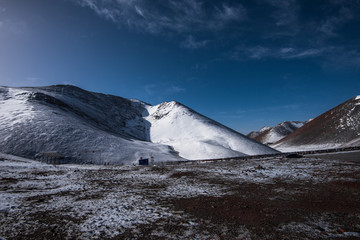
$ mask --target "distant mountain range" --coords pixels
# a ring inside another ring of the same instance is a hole
[[[86,91],[74,86],[62,85],[33,88],[18,88],[0,87],[0,152],[33,158],[37,153],[54,151],[82,162],[95,163],[109,163],[126,164],[135,162],[141,157],[146,158],[153,156],[156,161],[167,161],[222,158],[239,156],[278,153],[276,151],[208,118],[177,102],[167,102],[153,106],[138,100],[130,99]]]
[[[304,125],[307,122],[295,121],[287,121],[279,124],[273,127],[264,127],[258,131],[254,131],[249,133],[247,136],[257,141],[267,145],[272,144],[277,142],[288,135]]]

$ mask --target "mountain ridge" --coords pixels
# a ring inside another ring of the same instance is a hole
[[[134,163],[141,157],[153,156],[157,160],[169,161],[186,159],[205,159],[218,152],[223,157],[233,157],[251,154],[276,153],[277,151],[247,138],[241,134],[200,114],[179,102],[163,103],[153,106],[136,99],[127,99],[117,96],[87,91],[72,85],[55,85],[43,87],[26,87],[18,88],[0,87],[0,137],[5,140],[0,143],[0,151],[26,157],[31,157],[42,151],[58,151],[65,155],[80,159],[81,162],[103,163],[106,161],[112,163]],[[163,119],[156,119],[156,115],[150,115],[160,107],[174,118],[165,117],[170,125],[162,126],[157,123]],[[202,132],[196,132],[186,127],[192,124],[203,130]],[[236,142],[245,146],[240,148],[229,143]],[[214,131],[220,138],[211,138]],[[182,111],[178,111],[178,106],[181,106]],[[167,137],[167,132],[173,134]],[[187,147],[180,147],[183,143]],[[238,151],[244,149],[246,153]],[[152,141],[155,135],[156,142]],[[157,124],[157,128],[152,127]],[[207,136],[209,131],[211,136]],[[230,136],[231,140],[226,140]],[[192,157],[195,152],[196,156]]]
[[[360,143],[360,96],[356,96],[323,113],[302,127],[295,131],[272,146],[283,151],[290,151],[296,148],[304,150],[307,150],[353,146]]]

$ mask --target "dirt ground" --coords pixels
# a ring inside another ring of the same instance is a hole
[[[179,164],[144,167],[135,166],[47,165],[31,161],[2,158],[0,162],[0,238],[7,239],[350,239],[360,239],[360,160],[360,154],[352,153],[351,159],[339,154],[328,159],[313,156],[296,159],[288,159],[283,157],[260,159]]]

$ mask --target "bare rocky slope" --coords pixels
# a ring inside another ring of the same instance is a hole
[[[360,144],[360,96],[357,96],[324,113],[306,124],[272,146],[279,150],[286,151],[301,150],[320,149],[340,147],[353,146]]]
[[[138,100],[121,98],[121,97],[86,91],[74,86],[62,85],[45,87],[31,88],[18,88],[0,87],[0,152],[32,158],[39,152],[57,151],[63,155],[80,162],[103,163],[134,163],[141,157],[148,157],[152,156],[158,161],[170,161],[188,159],[201,159],[221,157],[228,157],[260,154],[277,153],[274,149],[258,143],[214,121],[199,114],[183,105],[173,102],[152,106]],[[202,130],[198,132],[195,127]]]

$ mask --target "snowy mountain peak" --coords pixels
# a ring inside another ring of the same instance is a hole
[[[261,133],[270,129],[271,129],[271,127],[265,126],[258,131]]]
[[[237,156],[252,155],[267,153],[275,153],[273,149],[257,143],[249,139],[243,135],[216,122],[200,114],[178,102],[173,101],[171,102],[165,102],[155,106],[148,107],[149,115],[146,119],[151,123],[150,137],[153,142],[160,143],[173,146],[174,149],[179,152],[180,156],[189,159],[203,159],[220,158],[224,156],[233,157]]]
[[[285,121],[273,127],[264,127],[257,132],[252,132],[248,134],[248,136],[262,143],[267,144],[271,144],[277,142],[305,124],[304,122],[296,121]]]

